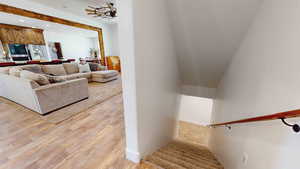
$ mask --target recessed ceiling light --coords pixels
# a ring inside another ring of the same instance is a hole
[[[19,19],[19,22],[25,22],[25,20],[21,19]]]
[[[49,23],[48,25],[47,23],[46,27],[50,27]]]

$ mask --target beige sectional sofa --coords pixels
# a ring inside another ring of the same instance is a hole
[[[89,97],[88,90],[88,82],[104,82],[118,78],[118,73],[113,71],[96,71],[80,73],[76,63],[66,63],[68,64],[52,65],[30,65],[14,67],[0,68],[0,96],[1,96],[15,102],[41,114],[46,114],[63,107],[82,100]],[[41,75],[44,77],[50,75],[49,84],[44,84],[45,80],[44,78],[43,85],[38,81],[23,76],[27,71],[34,72],[35,77]],[[52,77],[55,82],[50,83]]]
[[[66,64],[58,65],[51,65],[41,66],[42,70],[42,72],[49,74],[50,74],[64,78],[67,80],[71,80],[81,78],[85,78],[90,82],[100,82],[102,83],[114,80],[118,78],[118,72],[114,70],[103,70],[99,71],[95,70],[94,71],[92,70],[88,72],[80,72],[80,68],[79,68],[77,63],[64,63]]]

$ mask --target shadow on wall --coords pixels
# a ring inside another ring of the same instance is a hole
[[[183,95],[180,96],[180,101],[178,114],[177,135],[177,139],[187,142],[195,144],[203,145],[204,146],[208,146],[211,130],[207,125],[209,125],[211,120],[211,115],[212,111],[213,101],[212,99]]]
[[[185,95],[198,97],[203,98],[214,98],[216,94],[216,88],[211,88],[198,86],[186,85],[182,85],[181,88],[181,93]]]
[[[213,103],[213,99],[211,99],[199,97],[185,95],[181,95],[180,102],[178,117],[179,120],[199,125],[205,126],[210,124],[211,123],[211,119]]]
[[[272,121],[233,125],[231,131],[223,127],[219,127],[212,130],[210,143],[209,146],[224,166],[225,168],[240,169],[267,169],[265,168],[274,169],[279,169],[283,168],[288,169],[292,169],[299,168],[296,166],[298,159],[298,155],[300,150],[298,144],[299,136],[289,128],[285,126],[279,121]]]

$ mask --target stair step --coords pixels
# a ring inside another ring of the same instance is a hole
[[[162,168],[165,169],[224,169],[223,167],[209,150],[205,147],[182,142],[178,141],[175,141],[171,143],[150,155],[145,158],[144,161],[148,163],[153,164],[153,166],[157,166]]]
[[[188,169],[175,163],[173,163],[167,160],[162,159],[156,156],[152,156],[148,158],[145,160],[156,165],[163,168],[164,169]]]
[[[204,154],[206,155],[204,156],[207,156],[211,158],[214,158],[214,156],[208,149],[208,148],[203,146],[191,144],[189,143],[179,141],[176,141],[172,142],[172,143],[167,146],[169,146],[175,149],[182,150],[190,152],[194,154],[197,154],[201,156]]]
[[[138,169],[165,169],[152,163],[148,162],[144,160],[140,163],[140,164]]]
[[[208,154],[204,152],[202,154],[200,153],[194,153],[188,150],[182,149],[178,149],[171,147],[166,147],[163,149],[160,150],[166,152],[171,152],[181,154],[187,155],[195,158],[199,158],[205,160],[214,160],[214,161],[216,160],[214,156],[210,154]]]
[[[140,165],[141,167],[138,169],[165,169],[157,165],[147,161],[143,160],[142,161]]]
[[[212,166],[216,168],[218,168],[223,167],[215,159],[211,159],[200,156],[193,156],[192,154],[178,153],[176,151],[170,150],[163,150],[161,153],[165,154],[169,156],[175,157],[181,160],[183,160],[190,163],[196,164],[202,166],[200,165]]]

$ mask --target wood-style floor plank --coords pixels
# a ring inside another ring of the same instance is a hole
[[[201,150],[195,148],[185,149],[190,147],[180,144],[171,144],[150,156],[139,165],[133,163],[125,159],[125,140],[123,108],[122,95],[117,95],[100,104],[93,107],[68,119],[58,124],[50,123],[39,117],[40,115],[31,113],[26,109],[15,104],[9,104],[3,100],[5,99],[0,97],[0,169],[164,169],[206,168],[222,168],[214,159],[210,152]]]
[[[95,106],[59,124],[53,124],[40,119],[38,114],[34,115],[12,104],[7,104],[0,100],[0,169],[137,169],[141,168],[146,169],[151,169],[144,165],[137,165],[125,160],[125,140],[122,95],[113,97],[101,104]]]

